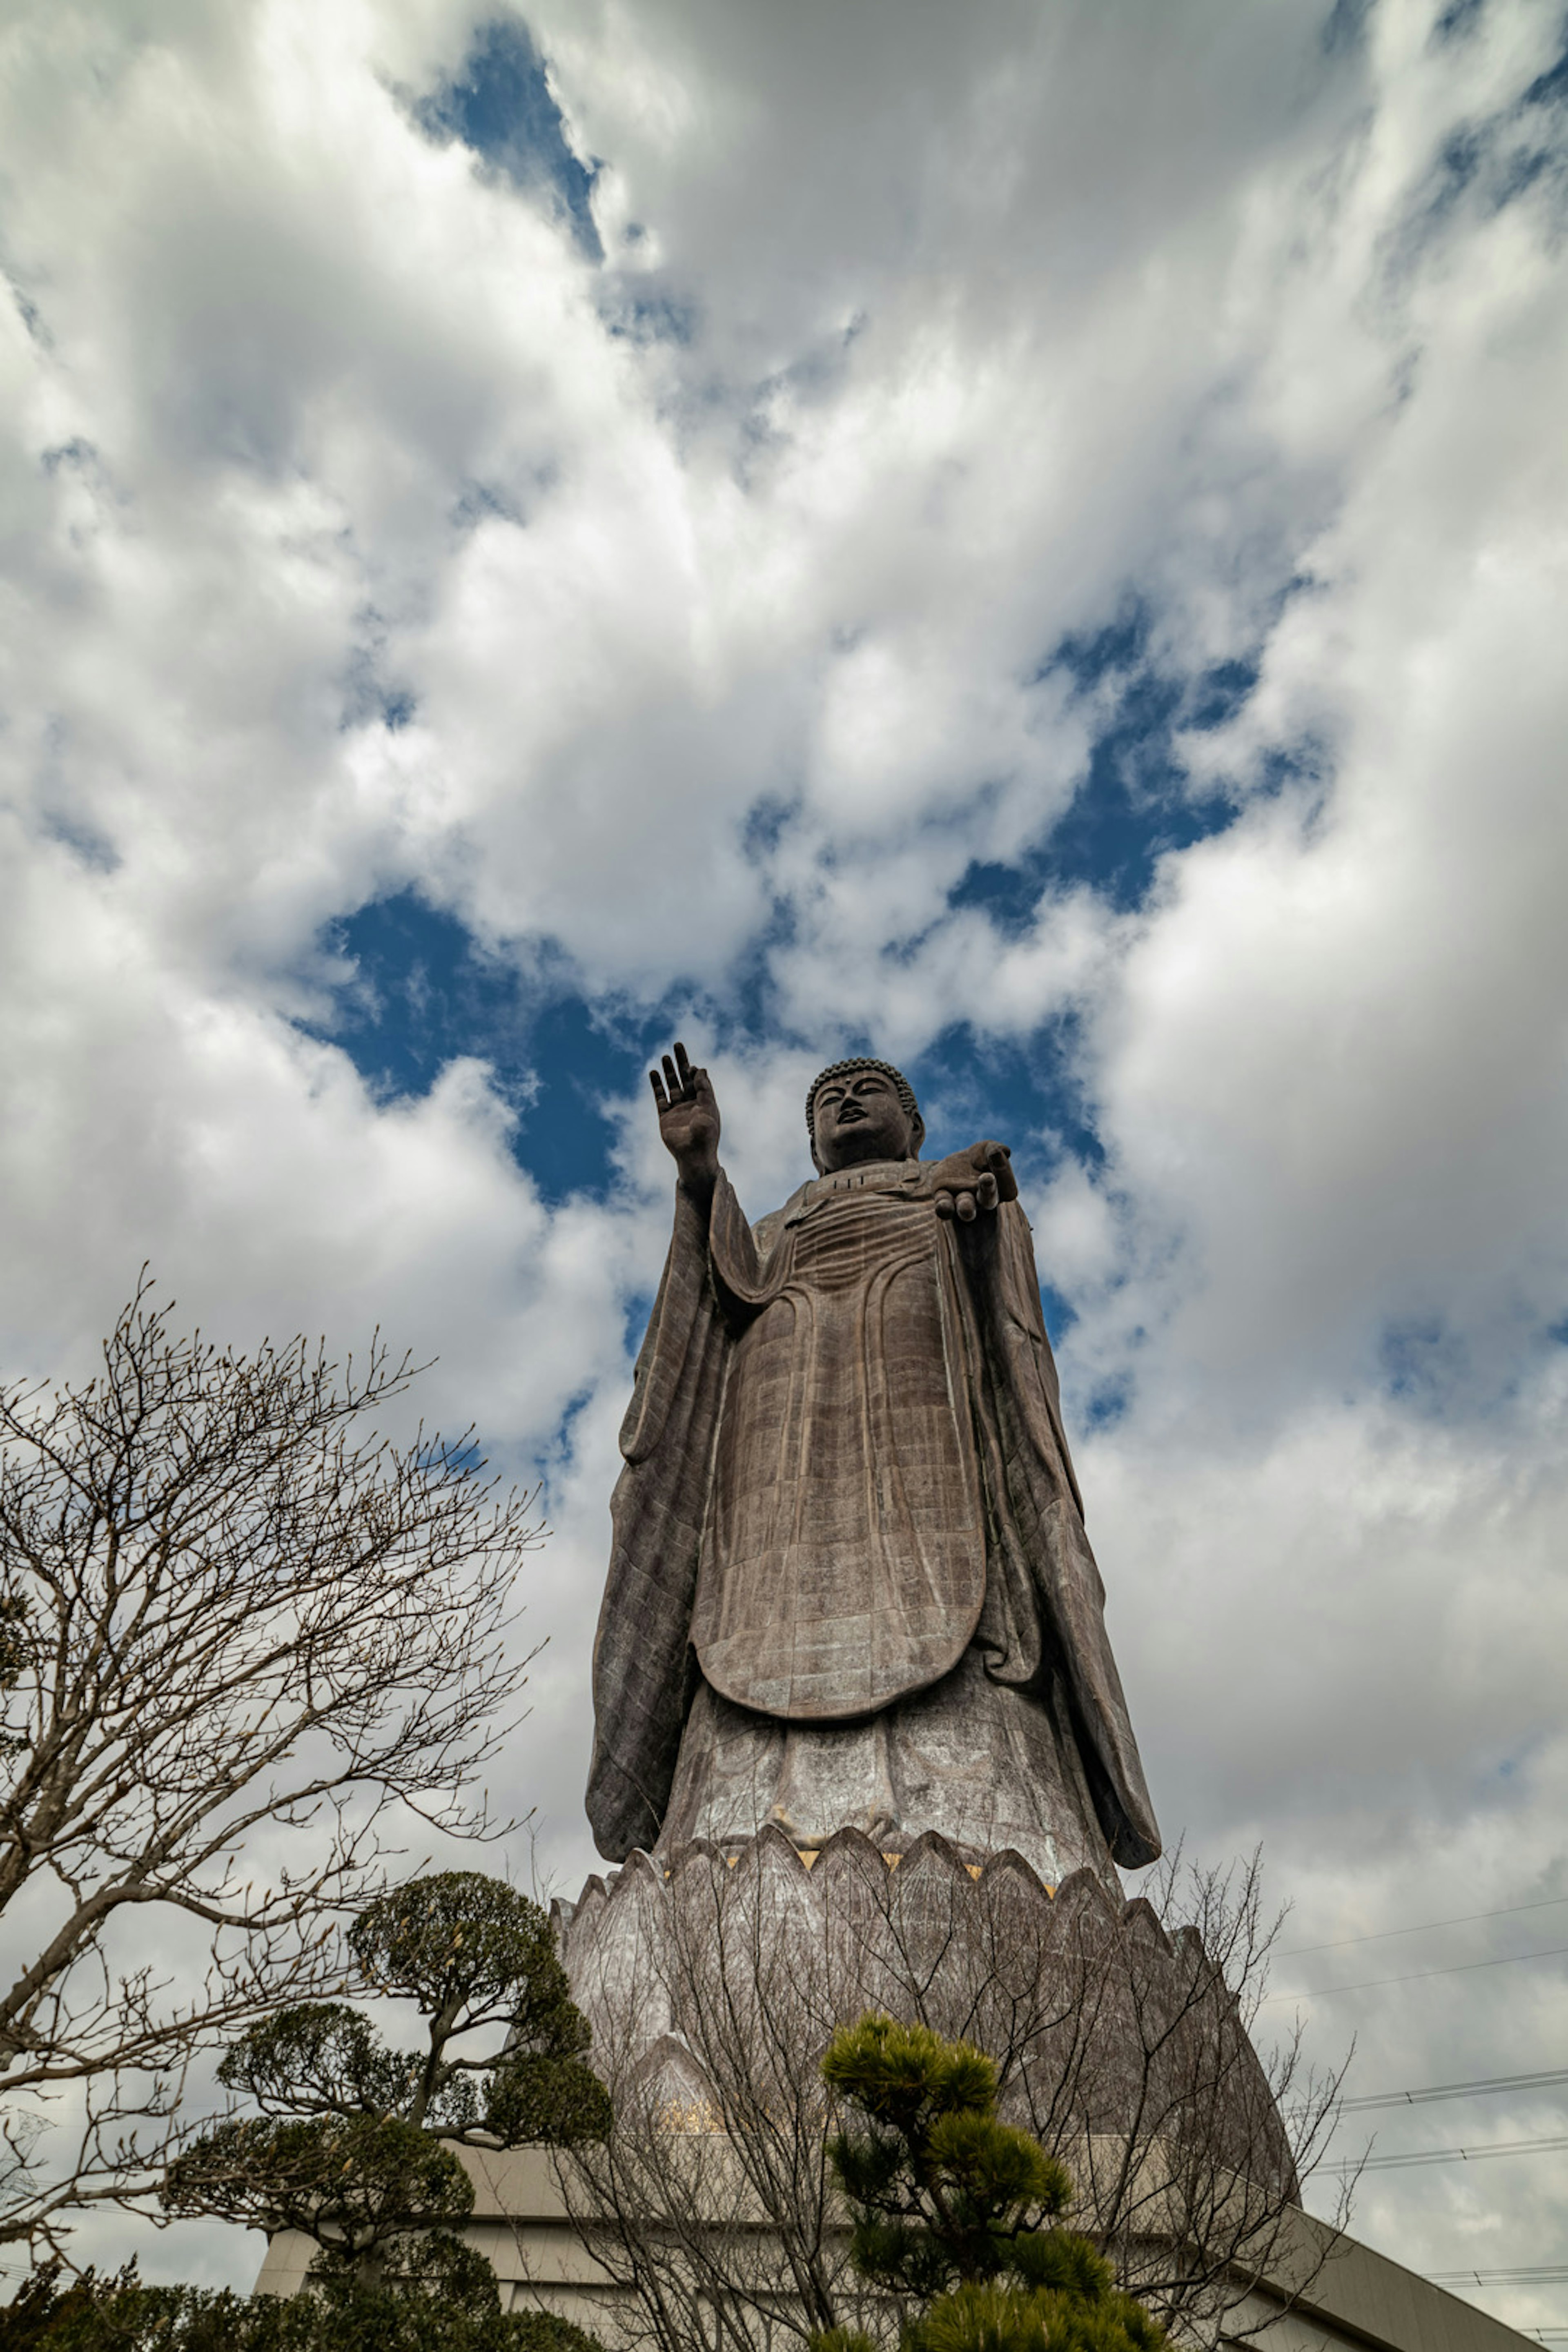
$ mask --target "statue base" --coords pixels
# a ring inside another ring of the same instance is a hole
[[[818,2063],[835,2026],[874,2008],[976,2042],[998,2062],[1001,2110],[1064,2158],[1079,2189],[1072,2221],[1098,2236],[1129,2288],[1171,2316],[1173,2340],[1203,2347],[1245,2339],[1272,2352],[1520,2352],[1528,2339],[1300,2211],[1289,2140],[1223,1972],[1192,1928],[1168,1936],[1147,1901],[1121,1902],[1088,1870],[1050,1891],[1016,1853],[968,1857],[934,1832],[887,1857],[859,1831],[842,1831],[809,1855],[771,1828],[735,1848],[694,1844],[661,1861],[640,1853],[556,1909],[556,1927],[575,1997],[595,2025],[594,2063],[612,2088],[618,2120],[611,2141],[582,2150],[463,2148],[477,2199],[464,2234],[495,2266],[504,2308],[550,2310],[633,2352],[681,2352],[712,2339],[716,2311],[731,2344],[765,2347],[831,2317],[893,2342],[893,2315],[858,2281],[823,2154],[832,2118]],[[257,2290],[287,2295],[302,2286],[312,2246],[287,2232],[272,2241]]]
[[[1226,2335],[1258,2352],[1540,2352],[1538,2345],[1464,2301],[1299,2210],[1290,2216],[1271,2267],[1250,2281],[1229,2312]],[[506,2152],[459,2151],[477,2189],[474,2213],[462,2234],[489,2259],[498,2275],[503,2310],[551,2312],[589,2331],[607,2347],[650,2341],[637,2294],[585,2251],[577,2198],[563,2196],[560,2166],[542,2148]],[[284,2232],[272,2239],[255,2291],[286,2297],[302,2289],[314,2245],[299,2233]],[[799,2330],[788,2330],[788,2341],[799,2344]],[[770,2338],[758,2329],[759,2352]]]
[[[575,1999],[594,2025],[594,2062],[616,2095],[731,2130],[761,2095],[774,2111],[814,2095],[820,2053],[837,2027],[873,2010],[978,2044],[999,2065],[999,2110],[1067,2158],[1087,2200],[1098,2202],[1092,2143],[1108,2136],[1203,2143],[1205,2156],[1289,2203],[1298,2195],[1289,2140],[1223,1971],[1191,1927],[1169,1937],[1147,1900],[1124,1901],[1087,1868],[1052,1889],[1011,1849],[977,1859],[930,1831],[901,1853],[884,1854],[860,1830],[840,1830],[817,1852],[801,1852],[771,1826],[738,1847],[694,1843],[665,1858],[635,1853],[617,1873],[590,1878],[575,1904],[558,1904],[554,1922]]]
[[[933,1832],[886,1857],[860,1831],[843,1831],[809,1854],[770,1828],[735,1847],[694,1844],[661,1860],[640,1853],[556,1908],[556,1928],[575,1995],[595,2026],[594,2061],[616,2099],[616,2131],[605,2146],[574,2151],[462,2149],[477,2198],[464,2234],[495,2266],[505,2308],[550,2310],[633,2352],[681,2352],[713,2338],[715,2312],[731,2344],[765,2347],[831,2317],[891,2343],[897,2327],[852,2272],[846,2218],[830,2189],[823,2147],[832,2123],[819,2058],[835,2026],[874,2008],[975,2042],[998,2061],[1001,2110],[1063,2158],[1079,2186],[1073,2222],[1099,2236],[1126,2285],[1171,2316],[1173,2341],[1202,2346],[1245,2340],[1271,2352],[1520,2352],[1528,2339],[1300,2211],[1289,2139],[1223,1971],[1191,1928],[1168,1936],[1147,1900],[1120,1901],[1088,1870],[1051,1891],[1015,1852],[970,1856]],[[273,2240],[257,2289],[288,2294],[303,2284],[310,2243],[286,2234]]]

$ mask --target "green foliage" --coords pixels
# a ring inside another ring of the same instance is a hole
[[[837,2033],[822,2063],[824,2079],[864,2119],[829,2141],[829,2160],[853,2210],[852,2259],[863,2276],[892,2292],[913,2315],[904,2331],[906,2352],[1158,2352],[1168,2339],[1143,2308],[1116,2289],[1110,2266],[1089,2239],[1060,2225],[1073,2195],[1070,2175],[1033,2137],[996,2117],[997,2070],[988,2056],[964,2042],[946,2042],[928,2029],[873,2015]],[[868,2337],[836,2329],[812,2337],[812,2352],[872,2352]]]
[[[542,2310],[503,2314],[494,2275],[485,2259],[455,2241],[436,2236],[422,2242],[413,2268],[404,2281],[366,2283],[349,2275],[327,2274],[306,2293],[286,2301],[190,2288],[142,2286],[132,2271],[101,2284],[89,2275],[61,2289],[58,2263],[35,2274],[0,2313],[0,2344],[6,2352],[603,2352],[595,2337]],[[403,2289],[416,2279],[429,2291],[412,2295]]]
[[[366,1979],[386,1995],[413,2000],[431,2022],[431,2054],[408,2111],[451,2137],[481,2137],[510,2146],[543,2142],[559,2146],[605,2137],[610,2119],[607,2094],[583,2059],[591,2041],[589,2025],[573,2002],[545,1912],[527,1897],[479,1874],[453,1872],[426,1875],[376,1900],[349,1929],[349,1947]],[[480,2029],[499,2025],[507,2028],[508,2048],[498,2060],[480,2062],[449,2053],[448,2044]]]
[[[1168,2343],[1164,2333],[1140,2305],[1109,2286],[1092,2301],[1075,2294],[1025,2291],[996,2281],[966,2284],[933,2303],[913,2334],[921,2352],[1157,2352]]]
[[[475,2021],[501,2016],[529,2039],[547,2034],[561,2050],[586,2050],[590,2037],[586,2022],[571,2003],[568,1982],[556,1953],[548,1917],[540,1906],[500,1882],[473,1872],[428,1874],[379,1897],[363,1912],[349,1931],[348,1943],[363,1975],[384,1993],[410,1999],[431,2016],[448,2010]]]
[[[7,2352],[33,2352],[33,2347],[62,2345],[69,2329],[91,2318],[94,2311],[121,2293],[137,2290],[135,2260],[110,2280],[100,2282],[93,2268],[60,2285],[63,2262],[54,2257],[24,2279],[11,2303],[0,2307],[0,2342]]]
[[[538,2144],[566,2146],[605,2138],[610,2124],[610,2103],[605,2088],[582,2060],[524,2052],[499,2065],[489,2083],[484,2111],[484,2126],[506,2146]]]
[[[363,2013],[338,2001],[293,2005],[254,2025],[233,2043],[217,2070],[223,2086],[247,2096],[268,2114],[402,2112],[413,2096],[420,2063],[416,2055],[389,2051]]]
[[[369,2293],[429,2283],[421,2265],[478,2260],[440,2230],[472,2210],[472,2185],[451,2143],[570,2145],[604,2137],[611,2123],[609,2096],[584,2060],[591,2029],[574,2003],[545,1913],[529,1898],[479,1873],[433,1873],[374,1900],[353,1923],[346,1939],[359,1969],[378,1993],[416,2004],[426,2026],[424,2050],[394,2049],[362,2011],[342,2001],[297,2005],[253,2025],[229,2049],[218,2072],[226,2087],[252,2100],[263,2112],[209,2127],[169,2166],[162,2194],[168,2210],[215,2216],[271,2231],[291,2228],[314,2239],[320,2250],[311,2275],[325,2286],[342,2274]],[[483,2035],[491,2047],[475,2053],[470,2038]]]
[[[365,2114],[310,2118],[264,2116],[225,2121],[200,2137],[169,2166],[163,2192],[164,2205],[179,2212],[199,2212],[267,2231],[296,2229],[315,2239],[323,2252],[360,2260],[401,2232],[463,2218],[473,2207],[473,2187],[458,2159],[433,2136],[399,2117]]]

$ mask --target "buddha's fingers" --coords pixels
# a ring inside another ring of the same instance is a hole
[[[1011,1164],[1011,1155],[1008,1147],[989,1139],[975,1148],[975,1161],[987,1171],[983,1181],[995,1181],[999,1201],[1016,1201],[1018,1196],[1017,1181]]]

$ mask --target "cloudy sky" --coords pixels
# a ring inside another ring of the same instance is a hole
[[[569,1890],[595,1863],[582,1815],[588,1659],[628,1364],[663,1252],[670,1188],[642,1071],[678,1032],[713,1068],[731,1171],[756,1215],[805,1173],[801,1090],[825,1060],[868,1048],[909,1069],[939,1150],[998,1133],[1022,1170],[1118,1651],[1162,1822],[1212,1860],[1263,1844],[1274,1895],[1295,1905],[1275,1979],[1362,2095],[1568,2066],[1568,1573],[1565,851],[1568,74],[1559,0],[12,0],[0,28],[0,652],[1,1360],[13,1372],[79,1366],[148,1257],[189,1318],[239,1341],[302,1326],[349,1346],[377,1324],[437,1362],[423,1402],[546,1491],[555,1538],[527,1575],[532,1706],[500,1795],[541,1815],[541,1864]],[[1568,2265],[1568,2154],[1370,2173],[1357,2232],[1424,2271]],[[1383,2154],[1562,2135],[1561,2088],[1359,2116]],[[1568,2278],[1471,2288],[1500,2315],[1568,2332]],[[217,2234],[198,2259],[247,2276],[249,2244]]]

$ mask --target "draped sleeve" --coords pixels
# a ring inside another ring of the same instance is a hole
[[[1028,1221],[1016,1202],[966,1228],[949,1228],[966,1274],[981,1360],[978,1411],[989,1425],[986,1452],[999,1553],[993,1567],[1019,1587],[1020,1618],[1034,1605],[1059,1661],[1091,1794],[1114,1859],[1125,1867],[1142,1867],[1158,1857],[1162,1844],[1104,1619],[1104,1588],[1084,1527],[1080,1496],[1062,1423],[1058,1375],[1045,1327]]]
[[[613,1862],[655,1843],[666,1807],[690,1693],[689,1632],[713,1442],[722,1397],[726,1333],[709,1273],[708,1222],[700,1209],[678,1187],[673,1234],[656,1302],[636,1367],[633,1395],[619,1434],[624,1466],[612,1499],[613,1550],[595,1643],[593,1678],[595,1729],[586,1803],[597,1849]],[[734,1200],[722,1173],[719,1188]]]

